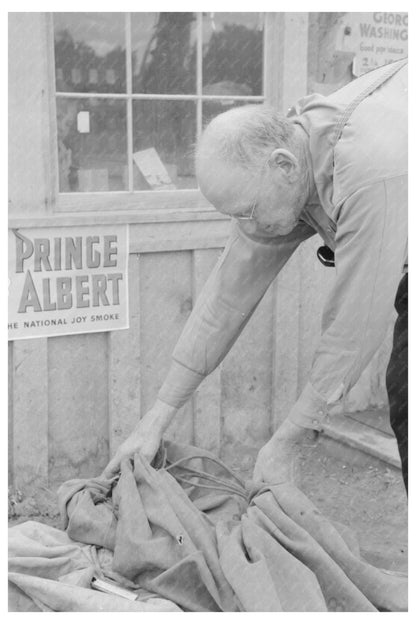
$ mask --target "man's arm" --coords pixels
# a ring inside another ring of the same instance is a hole
[[[325,306],[322,325],[322,336],[315,355],[308,383],[286,419],[271,439],[260,451],[254,471],[254,479],[272,483],[284,481],[296,481],[299,446],[310,439],[311,430],[320,430],[330,404],[341,401],[356,382],[383,339],[392,314],[395,295],[402,271],[407,245],[407,177],[403,176],[383,181],[355,192],[342,206],[337,226],[335,261],[336,265],[336,280]]]
[[[187,322],[173,353],[173,363],[158,396],[159,400],[177,408],[184,404],[204,378],[215,369],[228,352],[250,318],[269,286],[300,243],[316,233],[306,224],[300,223],[289,236],[275,238],[267,242],[255,240],[244,233],[240,224],[235,223],[226,247],[198,298],[195,306]]]
[[[178,410],[192,394],[199,384],[219,363],[225,356],[251,316],[270,284],[301,242],[316,233],[310,226],[301,222],[289,236],[276,238],[267,243],[252,239],[245,234],[238,224],[234,223],[233,229],[225,249],[198,298],[194,309],[174,350],[172,365],[154,405],[139,421],[130,435],[117,450],[103,474],[108,478],[117,473],[122,460],[139,451],[151,462],[158,449],[161,437]]]

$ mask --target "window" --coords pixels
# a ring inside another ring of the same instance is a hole
[[[263,14],[259,13],[56,13],[53,18],[59,174],[59,192],[66,194],[100,192],[123,192],[197,189],[193,160],[194,146],[205,124],[218,114],[232,107],[264,101],[263,55],[264,45]]]

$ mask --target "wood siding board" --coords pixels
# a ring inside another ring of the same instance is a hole
[[[278,328],[277,317],[278,310],[277,301],[277,279],[275,279],[271,286],[272,308],[272,332],[271,336],[272,342],[272,368],[271,391],[271,406],[269,422],[269,437],[273,436],[276,426],[276,415],[278,407],[277,402],[278,397],[277,388],[277,371],[279,364],[277,350],[277,332]]]
[[[386,387],[386,372],[392,349],[394,323],[397,317],[397,313],[392,309],[392,317],[383,341],[370,362],[363,372],[356,384],[349,392],[345,402],[345,412],[350,412],[363,411],[369,408],[382,408],[388,406],[388,397]]]
[[[108,418],[108,333],[104,332],[49,338],[49,410],[50,414],[49,437],[50,455],[49,459],[50,481],[55,486],[70,478],[97,476],[109,461]]]
[[[324,267],[319,261],[316,255],[316,250],[321,244],[320,239],[315,236],[302,244],[299,250],[301,296],[299,314],[299,348],[298,391],[302,391],[307,382],[310,372],[314,355],[320,339],[322,311],[325,299],[322,286],[323,282],[332,279],[336,270],[332,268]]]
[[[300,273],[300,257],[298,249],[290,259],[278,277],[277,281],[275,305],[275,356],[273,385],[274,399],[273,430],[276,430],[286,417],[297,398],[298,394],[299,335],[299,313],[301,296]]]
[[[109,426],[110,454],[113,455],[118,446],[131,432],[141,415],[140,397],[141,391],[140,367],[141,363],[140,338],[140,254],[130,254],[128,271],[129,281],[129,328],[124,330],[109,332]]]
[[[12,451],[14,482],[15,487],[26,493],[40,486],[47,486],[48,480],[48,368],[47,338],[41,338],[14,342],[13,349],[13,447]]]
[[[251,471],[253,464],[253,451],[259,450],[269,438],[273,363],[272,325],[273,293],[269,290],[255,312],[240,336],[223,362],[221,378],[222,382],[221,408],[223,420],[221,455],[230,466],[246,471]]]
[[[13,424],[14,420],[13,401],[13,351],[14,345],[13,341],[9,341],[8,344],[8,479],[9,487],[13,482]]]
[[[221,426],[221,364],[215,371],[204,380],[197,390],[194,396],[194,436],[195,444],[198,446],[219,454],[220,450]],[[196,250],[193,254],[193,282],[194,302],[200,292],[223,249],[211,249],[209,250]]]
[[[140,323],[141,366],[141,410],[143,414],[152,407],[171,363],[171,354],[192,308],[192,280],[191,251],[178,251],[173,253],[146,253],[141,256],[140,287],[141,316]],[[189,443],[193,442],[193,421],[192,404],[190,400],[178,413],[172,424],[166,432],[166,437]]]

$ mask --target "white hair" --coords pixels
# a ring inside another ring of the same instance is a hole
[[[293,149],[295,130],[292,122],[272,107],[264,105],[248,105],[230,110],[215,117],[205,129],[198,144],[196,154],[197,164],[202,159],[214,156],[228,163],[240,166],[246,169],[261,168],[274,149],[281,147]]]

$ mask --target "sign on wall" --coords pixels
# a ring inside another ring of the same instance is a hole
[[[102,225],[94,226],[47,228],[25,228],[9,231],[9,340],[115,330],[129,327],[128,305],[128,225]]]
[[[359,76],[375,68],[406,57],[408,53],[408,14],[404,12],[355,12],[346,14],[342,19],[342,24],[339,31],[337,48],[341,50],[354,52],[353,70],[354,76]]]

